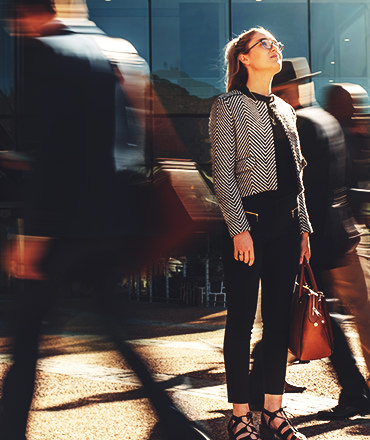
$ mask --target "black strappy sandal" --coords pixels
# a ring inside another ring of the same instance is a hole
[[[253,423],[252,412],[248,412],[245,416],[238,417],[234,415],[230,418],[227,429],[228,431],[230,440],[262,440],[256,428]],[[242,425],[239,430],[238,425]],[[241,434],[244,436],[240,438]]]
[[[286,414],[282,408],[274,412],[270,412],[264,408],[262,412],[261,417],[260,433],[263,440],[287,440],[289,435],[293,434],[289,440],[307,440],[306,436],[296,430],[291,423],[288,418]],[[282,419],[282,423],[276,428],[271,427],[271,423],[275,418]],[[264,415],[270,417],[267,423]],[[284,433],[282,431],[285,429]]]

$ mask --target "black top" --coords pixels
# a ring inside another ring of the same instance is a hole
[[[280,121],[273,112],[270,106],[274,99],[274,95],[262,95],[254,92],[250,92],[246,87],[242,92],[252,99],[266,102],[273,130],[276,163],[278,186],[278,190],[267,191],[244,198],[242,202],[248,202],[248,208],[251,209],[255,206],[258,207],[272,200],[293,197],[298,195],[298,184],[296,171],[290,143],[282,125]]]

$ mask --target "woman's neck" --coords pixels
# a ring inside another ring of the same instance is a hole
[[[263,95],[267,96],[271,94],[271,89],[272,77],[270,73],[264,75],[260,72],[257,77],[257,75],[249,75],[246,86],[250,91]]]

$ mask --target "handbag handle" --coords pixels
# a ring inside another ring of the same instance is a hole
[[[303,262],[300,266],[299,284],[299,288],[298,295],[300,298],[302,292],[303,284],[306,283],[305,272],[306,269],[308,276],[308,277],[313,290],[316,292],[318,291],[317,285],[310,265],[306,258],[307,257],[304,257]]]

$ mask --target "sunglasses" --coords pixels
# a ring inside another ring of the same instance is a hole
[[[264,38],[259,40],[256,43],[248,49],[245,53],[246,54],[253,48],[259,44],[265,49],[270,50],[274,45],[278,51],[282,52],[284,48],[284,44],[280,43],[282,42],[277,42],[273,40]]]

